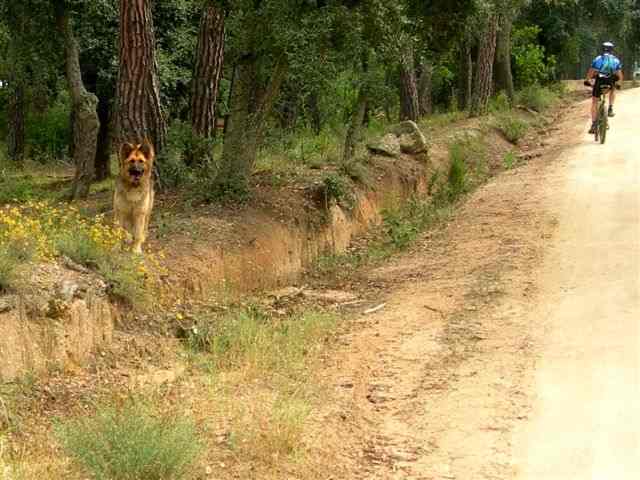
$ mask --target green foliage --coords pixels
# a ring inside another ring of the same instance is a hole
[[[480,137],[468,135],[454,141],[449,147],[449,158],[450,164],[447,176],[447,183],[437,194],[436,203],[443,203],[452,202],[456,200],[462,195],[468,192],[475,182],[483,179],[486,172],[487,149],[486,145]]]
[[[516,103],[537,112],[542,112],[551,106],[557,99],[557,95],[551,89],[537,85],[530,85],[517,92],[516,97]]]
[[[133,307],[139,309],[143,310],[149,307],[153,299],[153,289],[149,288],[145,281],[145,274],[141,270],[141,263],[134,258],[132,254],[124,253],[116,254],[100,262],[97,267],[98,271],[105,279],[109,283],[110,293],[115,297],[123,300]]]
[[[348,180],[342,175],[335,173],[330,173],[325,176],[323,180],[325,191],[325,197],[328,203],[334,201],[340,205],[348,209],[353,208],[355,200],[352,187]]]
[[[60,95],[52,104],[42,112],[31,111],[26,120],[25,142],[30,148],[30,155],[33,159],[43,163],[57,159],[62,159],[66,157],[71,139],[71,108],[70,101],[67,95]]]
[[[454,200],[461,195],[467,192],[469,183],[467,168],[464,157],[461,151],[453,147],[450,154],[452,156],[447,179],[448,193],[450,200]]]
[[[193,462],[202,450],[203,445],[198,436],[193,422],[189,419],[167,414],[159,414],[141,405],[131,402],[120,408],[108,407],[100,407],[95,415],[88,417],[84,416],[56,425],[55,432],[65,451],[89,472],[95,480],[178,480],[186,477]]]
[[[107,251],[100,243],[85,230],[79,229],[75,230],[61,230],[55,237],[54,242],[54,247],[60,254],[69,258],[77,263],[88,267],[95,268],[104,263],[111,256],[112,252]]]
[[[409,217],[405,212],[399,211],[385,211],[383,214],[383,218],[385,231],[392,245],[397,249],[404,249],[413,242],[420,232],[420,227],[418,223],[414,221],[408,221]]]
[[[0,178],[0,205],[12,202],[23,203],[27,201],[39,198],[41,196],[41,192],[37,189],[32,177],[28,175],[9,174],[6,170],[2,170],[3,175]]]
[[[383,213],[383,223],[385,235],[385,241],[392,250],[402,250],[407,248],[417,239],[421,232],[431,227],[449,213],[444,203],[426,201],[420,198],[414,197],[407,202],[402,208],[398,209],[385,210]],[[382,250],[378,248],[377,251]]]
[[[510,149],[505,155],[503,159],[503,163],[505,170],[509,170],[515,167],[517,163],[518,160],[516,155],[514,151]]]
[[[546,56],[544,47],[538,43],[537,38],[541,30],[538,26],[525,26],[523,27],[514,29],[512,37],[512,54],[515,66],[515,81],[518,86],[524,87],[545,82],[554,77],[555,59],[553,56]]]
[[[240,369],[248,369],[258,372],[294,375],[304,369],[305,361],[310,349],[317,344],[335,327],[336,321],[335,317],[324,313],[310,312],[283,318],[275,318],[255,307],[250,307],[245,309],[235,310],[221,317],[207,316],[201,317],[196,325],[190,332],[187,342],[192,350],[210,354],[215,368],[219,370]]]
[[[194,179],[193,171],[187,166],[185,155],[189,151],[193,137],[191,129],[187,122],[176,120],[170,126],[167,133],[167,143],[162,153],[158,159],[158,168],[160,172],[161,181],[163,185],[170,188],[185,187],[192,183]]]
[[[30,249],[28,245],[11,243],[12,244],[0,244],[0,292],[6,291],[15,288],[19,279],[19,274],[20,268],[30,261],[33,257],[35,252]]]
[[[507,94],[502,90],[498,95],[490,99],[489,108],[490,113],[498,113],[509,112],[512,107],[511,102]]]
[[[497,115],[495,119],[497,128],[502,132],[507,140],[512,143],[517,143],[526,133],[530,125],[524,120],[518,117],[516,113],[505,112]]]

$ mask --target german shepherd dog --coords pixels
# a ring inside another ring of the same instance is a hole
[[[151,143],[147,139],[141,144],[124,143],[121,147],[119,154],[119,174],[116,180],[114,196],[114,222],[125,229],[133,238],[133,244],[132,249],[134,253],[142,253],[142,246],[146,239],[151,212],[153,207],[155,194],[153,184],[152,171],[155,158],[155,152]]]

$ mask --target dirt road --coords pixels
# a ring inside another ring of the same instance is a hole
[[[640,479],[640,159],[637,127],[640,108],[640,89],[622,94],[606,146],[596,145],[587,134],[586,103],[576,105],[571,119],[555,135],[555,145],[543,159],[497,177],[474,194],[449,225],[431,234],[400,260],[369,273],[366,282],[378,288],[387,305],[375,314],[361,316],[362,327],[348,336],[326,372],[326,380],[335,384],[335,393],[319,420],[317,444],[325,465],[332,465],[335,479],[549,479]]]
[[[553,243],[548,250],[540,281],[544,293],[530,320],[543,320],[545,329],[535,379],[535,399],[533,416],[515,437],[518,451],[515,461],[520,468],[519,479],[640,479],[640,145],[637,128],[640,97],[637,91],[623,96],[606,145],[600,146],[587,142],[566,152],[566,176],[559,182],[549,207],[558,211],[559,230]]]

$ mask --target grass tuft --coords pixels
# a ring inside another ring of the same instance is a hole
[[[140,405],[130,403],[121,408],[101,407],[96,414],[87,418],[80,418],[57,424],[55,432],[65,451],[79,463],[96,480],[178,480],[186,477],[192,464],[202,449],[202,444],[198,436],[193,422],[187,418],[159,415]]]
[[[187,344],[195,351],[211,354],[213,366],[216,370],[232,370],[237,369],[260,373],[279,373],[286,376],[296,375],[306,369],[305,360],[310,351],[317,345],[335,328],[336,320],[334,316],[316,312],[308,312],[284,318],[276,318],[263,312],[257,308],[253,307],[234,311],[222,317],[202,317],[190,334]]]
[[[495,118],[496,126],[504,135],[509,142],[516,144],[519,140],[523,138],[529,128],[529,124],[514,113],[500,113]]]
[[[275,399],[264,399],[251,405],[243,405],[237,406],[231,420],[231,428],[229,440],[229,447],[237,455],[246,460],[256,462],[269,467],[277,467],[283,460],[298,457],[304,450],[304,425],[311,411],[311,405],[306,399],[294,394],[278,394]]]
[[[510,151],[505,154],[505,155],[503,159],[503,164],[505,169],[508,170],[513,169],[517,164],[518,159],[514,151]]]

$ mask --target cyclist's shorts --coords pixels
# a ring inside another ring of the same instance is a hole
[[[619,80],[619,76],[616,74],[611,76],[607,76],[597,75],[594,84],[592,92],[592,97],[596,98],[600,98],[602,94],[602,90],[604,86],[608,86],[614,89],[615,83]]]

